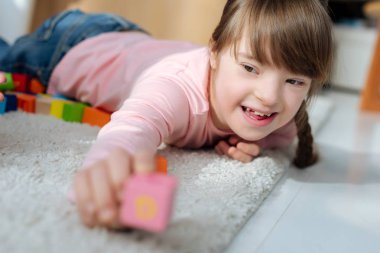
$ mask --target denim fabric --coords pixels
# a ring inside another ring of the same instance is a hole
[[[45,85],[47,85],[52,72],[55,67],[68,51],[77,44],[86,39],[106,32],[121,31],[128,31],[132,30],[146,32],[135,24],[118,16],[110,14],[86,14],[78,10],[68,10],[50,18],[41,25],[34,33],[20,37],[13,45],[8,45],[4,40],[0,39],[0,70],[13,73],[24,73],[37,78]]]

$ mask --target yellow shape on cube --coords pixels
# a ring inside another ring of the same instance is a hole
[[[151,220],[155,218],[157,214],[158,209],[157,204],[155,199],[150,196],[146,195],[141,195],[135,198],[135,213],[137,218],[141,220]]]

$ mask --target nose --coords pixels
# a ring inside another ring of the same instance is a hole
[[[257,99],[265,106],[270,107],[272,107],[278,103],[281,96],[282,88],[281,81],[276,78],[267,78],[261,82],[254,85],[254,94]]]

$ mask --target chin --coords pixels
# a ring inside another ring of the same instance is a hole
[[[257,141],[262,139],[266,137],[269,133],[250,133],[252,134],[246,133],[242,133],[248,131],[234,131],[236,135],[237,135],[241,138],[247,141]]]

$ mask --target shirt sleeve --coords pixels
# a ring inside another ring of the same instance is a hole
[[[105,158],[111,151],[117,147],[121,148],[132,154],[138,151],[150,151],[155,152],[158,146],[168,137],[180,138],[185,135],[189,124],[190,108],[189,101],[183,89],[172,79],[162,77],[160,78],[148,78],[139,83],[133,90],[129,98],[127,98],[120,109],[112,114],[111,121],[102,128],[99,133],[97,139],[86,156],[83,166],[85,167],[97,161]]]
[[[291,120],[291,121],[282,127],[273,132],[264,138],[258,141],[257,142],[257,143],[260,147],[268,149],[273,148],[283,148],[289,146],[294,140],[297,134],[297,128],[294,120]]]

